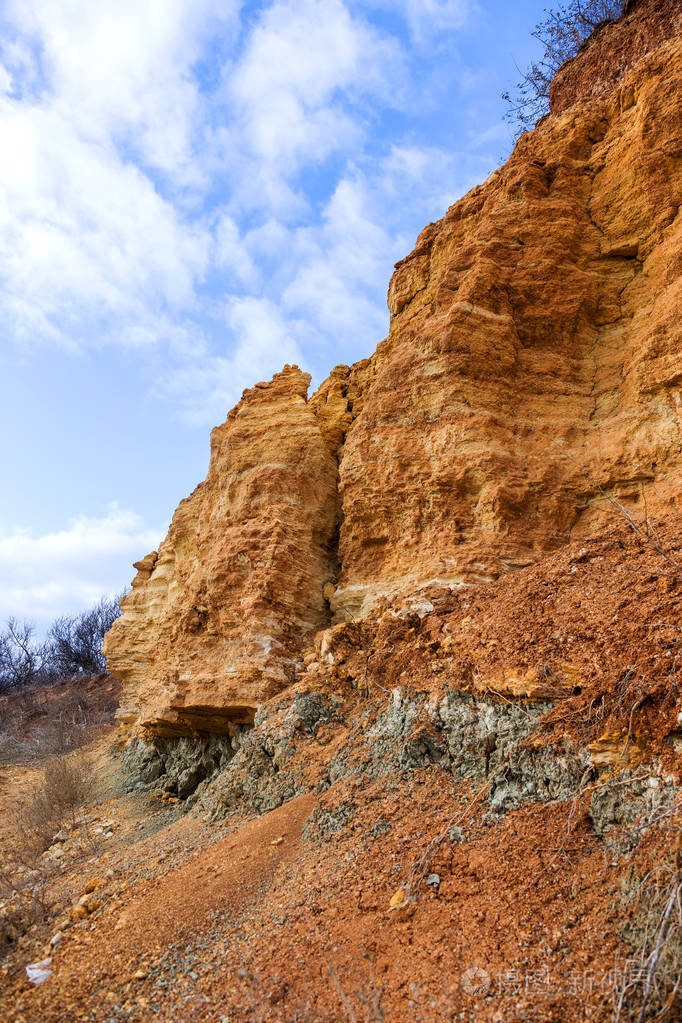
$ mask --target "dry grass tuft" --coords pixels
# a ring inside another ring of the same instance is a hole
[[[624,936],[633,950],[618,994],[615,1017],[617,1023],[626,1020],[642,1023],[646,1020],[676,1020],[682,1017],[682,800],[678,800],[670,809],[645,823],[647,830],[656,829],[669,834],[665,853],[635,886],[630,895],[632,910],[631,920],[624,930]]]
[[[90,796],[94,780],[91,760],[86,754],[79,752],[56,757],[45,764],[33,789],[10,813],[10,834],[0,857],[0,949],[11,946],[34,925],[46,919],[52,903],[52,880],[59,867],[52,859],[43,855],[62,828],[76,825],[78,813]]]
[[[92,769],[89,757],[81,753],[63,755],[49,760],[41,772],[39,780],[29,797],[19,805],[14,815],[15,839],[22,849],[35,856],[46,850],[52,842],[54,835],[65,824],[73,821],[79,808],[87,801],[92,789]]]

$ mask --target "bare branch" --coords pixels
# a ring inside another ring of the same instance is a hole
[[[531,34],[544,48],[543,57],[531,63],[516,85],[514,96],[508,92],[501,94],[510,106],[505,118],[516,125],[519,135],[525,130],[533,127],[538,119],[549,112],[549,91],[551,80],[565,61],[575,56],[594,30],[606,22],[616,20],[623,14],[624,0],[571,0],[567,3],[559,3],[555,9],[545,11],[546,19],[536,25]]]

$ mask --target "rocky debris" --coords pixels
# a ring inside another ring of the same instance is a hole
[[[594,742],[589,744],[590,757],[593,765],[600,770],[635,766],[647,758],[646,744],[642,736],[632,735],[625,731],[616,731],[599,736]]]
[[[526,701],[512,702],[480,697],[460,690],[447,690],[441,694],[420,693],[406,688],[396,688],[386,704],[382,703],[373,724],[369,727],[360,719],[354,723],[347,741],[331,760],[328,770],[329,783],[333,784],[355,772],[373,778],[436,766],[459,778],[477,778],[495,774],[500,764],[508,760],[510,752],[529,735],[552,704]]]
[[[135,737],[128,742],[123,751],[123,762],[129,789],[154,785],[163,785],[163,796],[167,801],[175,797],[185,799],[195,794],[199,787],[233,759],[248,734],[248,729],[232,726],[231,735],[209,737],[202,739],[190,739],[181,737],[169,738],[156,737],[150,738]]]
[[[89,917],[91,913],[95,913],[95,910],[99,908],[102,903],[101,899],[97,897],[96,892],[86,892],[86,894],[81,896],[78,901],[78,905],[85,910]]]
[[[320,726],[338,718],[338,709],[343,702],[332,695],[317,691],[310,692],[300,689],[296,689],[290,706],[286,712],[286,722],[287,728],[290,733],[302,732],[309,737],[313,737]],[[265,711],[256,716],[256,724],[266,720]]]
[[[678,804],[678,812],[682,811],[682,790],[679,777],[667,777],[643,769],[635,770],[626,769],[607,776],[593,791],[590,800],[589,814],[597,834],[606,838],[613,829],[617,829],[619,845],[632,845],[639,841],[643,832],[650,828],[655,820]]]
[[[624,871],[646,870],[629,856],[616,865],[581,810],[571,802],[526,803],[502,816],[474,802],[481,778],[458,780],[434,767],[376,779],[348,777],[320,795],[305,795],[255,819],[208,827],[195,817],[183,817],[156,835],[153,846],[146,836],[112,856],[112,876],[98,865],[78,889],[92,888],[104,905],[71,926],[54,954],[52,983],[29,989],[21,962],[22,979],[11,974],[0,993],[0,1013],[53,1023],[83,1015],[176,1021],[199,1015],[248,1019],[262,1007],[262,1019],[339,1018],[344,1011],[327,971],[333,969],[358,1019],[366,996],[376,989],[385,1018],[408,1019],[416,1006],[426,1023],[471,1014],[473,1002],[460,983],[475,962],[491,976],[490,997],[475,1011],[483,1020],[537,1018],[552,1023],[578,1018],[588,1005],[595,1023],[608,1023],[611,1000],[591,990],[575,992],[575,976],[610,977],[620,954],[617,905]],[[348,707],[310,737],[301,729],[292,733],[292,761],[302,754],[317,770],[328,751],[326,730],[341,735]],[[454,830],[435,856],[416,895],[409,884],[410,870],[436,835]],[[330,823],[341,808],[346,819],[327,841],[318,834],[314,823]],[[286,700],[260,727],[286,719]],[[549,972],[552,1000],[525,984],[547,984]],[[457,811],[470,810],[463,825],[450,824]],[[373,830],[378,818],[392,826]],[[420,989],[409,988],[417,975]]]
[[[265,812],[304,790],[296,780],[279,772],[291,760],[296,739],[314,738],[319,727],[336,719],[341,701],[333,695],[298,689],[287,699],[269,701],[256,711],[253,728],[232,726],[230,736],[210,736],[203,738],[133,738],[124,746],[123,759],[128,789],[155,787],[164,803],[183,801],[188,807],[198,802],[201,809],[215,814],[219,806],[226,813],[241,803],[246,811]]]
[[[345,829],[348,822],[355,814],[355,806],[350,802],[344,802],[333,807],[317,806],[304,825],[302,834],[305,840],[320,842],[329,841]]]
[[[408,894],[404,888],[399,888],[392,896],[389,902],[389,911],[395,911],[400,909],[408,902]]]
[[[216,819],[236,811],[263,813],[312,788],[321,791],[351,776],[378,779],[436,767],[457,779],[490,777],[490,804],[497,813],[528,803],[563,800],[575,793],[591,767],[589,751],[576,749],[570,740],[536,748],[523,744],[552,705],[544,703],[497,701],[454,690],[437,695],[396,688],[387,703],[376,701],[344,731],[344,740],[330,759],[322,778],[305,776],[306,747],[316,731],[297,728],[296,700],[289,709],[271,715],[249,733],[237,755],[215,776],[202,793],[200,808]],[[304,837],[327,840],[343,829],[352,814],[352,804],[316,809],[304,829]],[[323,700],[314,702],[323,718],[330,719]]]
[[[292,763],[297,746],[315,737],[319,727],[335,718],[341,701],[333,695],[297,689],[290,699],[278,700],[263,707],[256,716],[254,727],[245,737],[238,752],[222,771],[218,772],[202,794],[199,807],[214,818],[228,814],[237,808],[241,811],[263,813],[278,807],[287,800],[308,790],[310,786],[305,782],[303,767]]]
[[[560,744],[544,745],[538,748],[528,747],[515,748],[511,750],[506,762],[500,767],[493,780],[489,797],[491,808],[498,812],[518,807],[528,802],[543,802],[564,801],[577,793],[590,776],[591,763],[588,751],[576,748],[569,739]]]
[[[641,622],[675,620],[681,604],[678,586],[662,585],[651,557],[623,526],[587,548],[581,542],[515,575],[504,577],[483,590],[460,595],[432,593],[431,611],[398,613],[391,607],[358,623],[334,626],[317,637],[316,649],[298,685],[262,706],[238,754],[203,787],[197,808],[216,820],[229,814],[263,813],[306,791],[326,792],[349,778],[388,781],[432,768],[447,777],[485,783],[485,803],[494,816],[524,805],[568,800],[589,788],[601,774],[629,760],[641,765],[665,761],[674,772],[675,751],[667,740],[679,717],[674,684],[676,634],[659,629],[643,642]],[[323,839],[340,825],[336,806],[323,808],[306,827],[307,837]],[[661,523],[659,536],[676,551],[672,519]],[[533,700],[532,694],[551,690],[555,699]],[[581,579],[571,570],[579,563]],[[505,691],[499,681],[512,679]]]
[[[116,830],[119,826],[118,822],[95,814],[86,814],[69,820],[53,837],[52,844],[41,854],[41,860],[46,867],[63,867],[67,862],[75,860],[101,843],[112,839]]]
[[[238,741],[222,754],[207,756],[207,745],[221,751],[224,739],[132,741],[129,745],[130,784],[149,783],[167,801],[178,798],[172,780],[204,757],[200,783],[188,801],[215,820],[229,815],[267,812],[302,792],[325,790],[352,775],[367,779],[392,778],[433,767],[452,777],[487,781],[486,799],[495,811],[507,811],[524,803],[568,799],[608,769],[676,757],[668,736],[678,727],[679,708],[674,695],[676,632],[657,629],[642,636],[642,624],[651,621],[674,622],[680,608],[680,587],[660,576],[656,558],[622,525],[586,547],[584,541],[475,592],[431,591],[430,610],[384,608],[360,622],[340,624],[318,634],[313,654],[295,686],[260,706],[251,729],[241,730]],[[676,519],[659,521],[659,536],[677,558]],[[161,762],[167,757],[170,776]]]

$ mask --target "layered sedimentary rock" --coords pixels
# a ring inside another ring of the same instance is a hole
[[[646,484],[650,501],[680,486],[682,343],[682,42],[676,33],[637,61],[615,89],[601,94],[594,80],[605,54],[608,26],[599,33],[598,65],[592,66],[589,46],[581,58],[584,75],[592,76],[591,96],[544,120],[534,131],[522,137],[508,163],[421,233],[412,255],[398,264],[389,289],[390,333],[372,359],[372,382],[361,413],[347,436],[339,471],[344,513],[340,544],[341,579],[333,607],[363,615],[378,597],[432,582],[447,585],[482,582],[530,562],[577,531],[596,529],[606,496],[637,503]],[[655,3],[638,5],[642,17],[664,5]]]
[[[682,52],[678,5],[665,0],[640,0],[619,24],[607,25],[559,75],[552,96],[553,113],[520,140],[509,162],[422,232],[411,255],[398,264],[389,289],[390,333],[369,360],[336,370],[308,401],[306,376],[294,367],[251,390],[213,436],[209,477],[179,508],[159,553],[145,559],[106,646],[109,668],[124,680],[122,716],[129,726],[163,734],[226,731],[231,721],[248,721],[257,705],[292,680],[317,628],[366,615],[378,602],[419,594],[425,587],[458,587],[492,580],[505,572],[529,564],[577,534],[600,531],[616,500],[637,511],[677,498],[682,465],[682,218]]]
[[[322,590],[335,571],[335,538],[338,525],[337,462],[306,397],[310,376],[288,366],[269,383],[247,390],[224,424],[212,432],[208,478],[177,508],[168,535],[158,550],[136,564],[138,571],[131,591],[122,602],[123,614],[105,639],[107,667],[124,682],[119,715],[124,725],[163,735],[228,732],[231,723],[249,723],[258,704],[286,686],[293,678],[303,636],[324,626],[330,613]]]

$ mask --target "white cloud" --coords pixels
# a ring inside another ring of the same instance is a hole
[[[413,144],[394,144],[380,165],[374,183],[375,190],[382,198],[392,222],[398,224],[406,223],[397,204],[408,204],[415,212],[419,230],[431,219],[440,218],[454,201],[480,181],[488,162],[487,157],[435,146],[417,146]]]
[[[383,158],[349,169],[340,181],[325,208],[320,226],[292,231],[291,248],[295,270],[281,297],[284,307],[310,324],[318,336],[326,337],[330,349],[336,349],[341,337],[346,347],[355,346],[356,353],[370,354],[389,326],[385,298],[393,263],[411,250],[418,230],[431,219],[442,217],[454,196],[467,190],[477,177],[468,158],[433,147],[410,146],[393,146]]]
[[[156,350],[154,392],[172,397],[192,422],[209,422],[246,387],[294,359],[320,365],[315,349],[335,354],[341,342],[354,353],[369,353],[386,329],[385,294],[392,262],[408,251],[424,218],[439,216],[468,179],[465,160],[435,147],[396,144],[386,153],[371,135],[381,115],[400,105],[410,58],[400,42],[372,25],[366,13],[387,0],[279,0],[256,6],[238,38],[239,0],[98,0],[9,0],[4,16],[13,28],[1,49],[0,82],[0,308],[8,338],[25,347],[43,341],[73,348],[111,343]],[[459,28],[472,9],[472,0],[401,0],[399,7],[416,35]]]
[[[184,348],[173,337],[198,337],[192,319],[213,331],[206,313],[212,303],[200,297],[202,282],[221,273],[224,291],[258,296],[264,279],[240,226],[249,210],[260,209],[272,223],[315,219],[298,181],[304,167],[321,165],[332,153],[344,159],[364,146],[369,112],[361,106],[368,99],[390,105],[401,63],[400,46],[337,0],[279,0],[263,9],[231,62],[238,0],[151,0],[143,5],[134,0],[11,0],[5,14],[14,30],[2,49],[8,88],[13,74],[18,91],[0,93],[0,145],[5,156],[0,171],[0,306],[9,339],[21,345],[49,342],[72,348],[106,342],[167,346],[176,369]],[[206,44],[224,75],[220,91],[203,89],[198,69]],[[203,206],[218,180],[224,201],[218,214]],[[250,226],[248,241],[255,246],[258,227]],[[165,187],[150,172],[162,171]]]
[[[405,16],[412,34],[417,42],[422,43],[432,39],[436,34],[454,31],[463,27],[475,12],[477,6],[474,0],[396,0],[392,0],[391,5],[397,7]]]
[[[409,146],[393,146],[381,160],[367,159],[345,171],[314,226],[290,226],[274,217],[241,237],[235,220],[223,215],[216,233],[220,263],[233,275],[248,279],[268,278],[268,296],[232,298],[220,313],[228,331],[223,355],[200,350],[194,358],[189,350],[185,362],[157,385],[160,392],[176,401],[187,423],[210,426],[222,421],[245,387],[270,377],[286,363],[297,363],[315,373],[314,385],[336,360],[369,355],[388,328],[385,297],[393,262],[411,249],[418,231],[427,220],[442,216],[452,198],[475,182],[477,161],[433,147]]]
[[[247,297],[231,300],[223,309],[223,320],[230,331],[225,342],[226,354],[201,353],[196,359],[191,357],[158,386],[160,391],[178,402],[188,423],[209,426],[221,422],[244,388],[275,373],[287,362],[295,362],[314,373],[313,387],[335,362],[370,355],[387,330],[386,290],[394,262],[410,250],[422,225],[443,215],[454,196],[467,190],[479,177],[485,160],[432,147],[394,146],[380,160],[367,159],[345,171],[314,225],[295,227],[273,218],[241,237],[233,220],[223,218],[218,235],[223,237],[222,261],[234,275],[240,266],[268,278],[268,290],[273,298]]]
[[[353,105],[365,101],[367,97],[379,97],[389,106],[402,62],[399,46],[361,18],[352,16],[342,0],[280,0],[264,11],[227,83],[227,93],[235,123],[233,132],[228,134],[228,144],[236,147],[249,170],[242,175],[238,196],[242,202],[266,205],[277,212],[298,210],[288,182],[303,166],[319,164],[333,153],[346,152],[361,145],[367,127]]]
[[[234,22],[238,4],[203,0],[149,0],[145,4],[124,0],[100,0],[95,5],[78,0],[13,0],[4,11],[16,36],[1,47],[6,75],[12,75],[12,91],[0,89],[0,146],[4,155],[0,172],[0,305],[8,337],[20,344],[48,341],[72,347],[109,340],[164,340],[169,320],[176,324],[191,311],[210,256],[210,235],[204,223],[159,189],[145,167],[159,169],[176,188],[204,187],[205,175],[199,152],[202,126],[200,84],[193,70],[209,32],[226,31]]]
[[[217,219],[213,233],[214,246],[212,260],[215,266],[219,269],[229,271],[237,281],[247,287],[257,287],[260,277],[259,272],[241,236],[239,227],[233,218],[223,212]]]
[[[209,36],[231,39],[241,4],[236,0],[144,0],[97,0],[96,4],[77,0],[10,0],[7,13],[19,32],[39,49],[44,86],[42,97],[68,116],[76,133],[86,139],[108,143],[113,136],[133,146],[145,161],[175,176],[183,172],[194,177],[192,139],[197,123],[200,103],[199,88],[193,69]]]
[[[5,15],[14,27],[2,49],[0,107],[0,310],[8,339],[25,348],[43,341],[74,349],[108,342],[153,351],[154,391],[172,399],[189,422],[204,424],[219,420],[243,389],[295,359],[319,370],[344,347],[351,357],[370,353],[387,328],[385,293],[393,261],[408,252],[423,221],[440,215],[461,188],[465,160],[434,147],[395,145],[386,153],[371,135],[380,115],[400,105],[410,57],[399,41],[371,25],[366,12],[386,0],[276,0],[256,8],[238,43],[236,25],[241,0],[99,0],[10,0]],[[470,9],[470,0],[402,0],[400,6],[414,33],[458,28]],[[204,57],[212,67],[209,85],[201,77]],[[309,175],[319,175],[320,193],[310,186]]]
[[[16,341],[28,338],[77,341],[91,325],[108,325],[110,329],[120,329],[123,321],[137,320],[152,311],[182,308],[193,301],[195,280],[205,271],[209,242],[205,230],[182,222],[174,208],[160,197],[149,180],[132,164],[124,164],[110,148],[87,143],[74,134],[71,123],[52,110],[23,107],[13,99],[0,100],[0,146],[4,154],[0,183],[0,303],[6,324]]]
[[[387,323],[383,300],[377,303],[377,288],[385,290],[386,280],[382,282],[390,268],[391,252],[394,248],[393,240],[383,225],[380,210],[372,207],[367,181],[350,176],[340,181],[324,212],[322,224],[316,228],[302,228],[294,233],[293,242],[297,268],[282,297],[284,306],[296,315],[303,316],[320,332],[330,337],[359,340],[364,338],[369,350],[383,336]]]
[[[0,593],[0,622],[10,615],[35,620],[42,626],[56,616],[84,609],[104,594],[117,594],[128,584],[134,573],[128,565],[156,547],[162,536],[162,529],[150,529],[136,513],[111,504],[102,517],[80,516],[71,520],[65,528],[56,532],[38,535],[20,529],[0,532],[0,576],[4,579]]]
[[[221,422],[245,389],[291,362],[325,375],[332,363],[370,354],[388,326],[385,297],[393,262],[409,252],[418,231],[479,177],[485,158],[467,157],[423,141],[441,108],[450,140],[450,113],[434,83],[454,79],[450,74],[439,79],[424,71],[424,42],[435,68],[441,39],[459,29],[474,8],[473,0],[269,0],[244,6],[236,0],[5,0],[0,17],[0,305],[4,341],[26,358],[40,342],[79,351],[107,343],[127,346],[126,372],[138,372],[154,395],[170,400],[187,423],[206,426]],[[42,620],[86,606],[106,591],[118,591],[133,574],[127,565],[156,545],[161,535],[133,513],[113,505],[105,514],[82,517],[46,535],[0,529],[0,619],[10,613]],[[393,37],[370,21],[379,6],[398,12],[404,21]],[[93,428],[111,429],[106,417]]]
[[[13,77],[4,65],[0,64],[0,94],[6,94],[11,92],[13,87]]]

